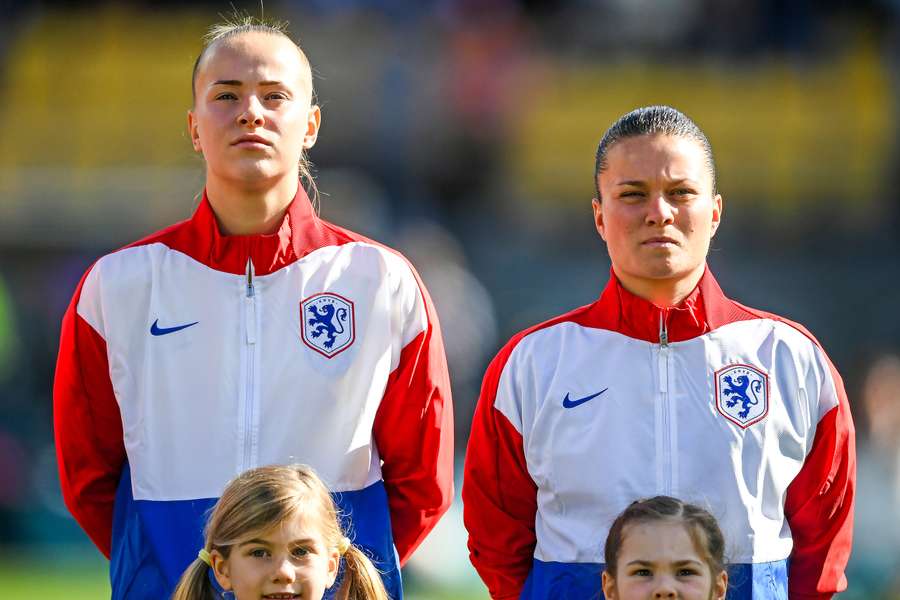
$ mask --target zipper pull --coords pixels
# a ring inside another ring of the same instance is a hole
[[[659,329],[659,342],[661,347],[667,347],[669,342],[668,337],[665,314],[668,311],[665,309],[660,310]]]
[[[248,257],[246,269],[247,284],[246,285],[246,296],[249,298],[254,296],[255,292],[253,283],[254,267],[252,259]]]
[[[257,325],[256,318],[256,312],[255,291],[253,282],[254,268],[252,260],[248,258],[247,269],[247,278],[245,308],[246,332],[246,340],[248,345],[252,345],[256,343],[256,329]]]

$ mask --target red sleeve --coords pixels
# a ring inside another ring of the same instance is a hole
[[[464,523],[469,533],[468,546],[472,563],[485,583],[493,600],[517,599],[531,570],[536,542],[535,525],[537,488],[527,470],[522,436],[513,425],[494,405],[500,377],[515,343],[515,339],[493,360],[486,373],[474,417],[466,455],[462,494],[464,506]]]
[[[59,352],[53,391],[55,443],[63,498],[70,512],[104,555],[110,556],[113,504],[125,457],[121,419],[109,376],[106,342],[76,311],[84,282],[83,278],[62,321]]]
[[[856,468],[855,433],[848,402],[841,378],[829,361],[838,404],[823,416],[817,425],[812,448],[799,473],[789,486],[784,510],[791,529],[794,545],[789,564],[789,596],[790,600],[827,599],[847,588],[844,572],[851,551]]]
[[[382,462],[382,474],[388,498],[394,541],[402,566],[450,506],[453,494],[453,413],[448,369],[437,317],[425,288],[420,282],[419,286],[427,317],[427,327],[403,348],[397,368],[391,373],[374,422],[374,437]]]

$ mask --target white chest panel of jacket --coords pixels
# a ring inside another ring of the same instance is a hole
[[[106,340],[111,380],[120,411],[135,500],[176,500],[219,496],[223,482],[253,466],[290,462],[310,462],[335,491],[362,488],[380,479],[380,460],[372,438],[374,419],[391,371],[397,366],[402,348],[427,327],[425,309],[414,275],[400,257],[372,244],[359,242],[320,248],[288,266],[264,276],[237,275],[214,270],[160,243],[124,249],[100,259],[84,283],[78,313]],[[301,301],[325,292],[348,302],[353,336],[341,351],[329,357],[304,342]]]
[[[494,405],[522,436],[528,471],[537,487],[536,559],[549,562],[603,562],[603,544],[613,519],[635,498],[666,494],[711,508],[731,546],[726,550],[732,563],[783,560],[791,554],[792,541],[783,506],[788,486],[800,470],[812,444],[818,420],[838,403],[826,358],[811,340],[791,326],[773,320],[759,319],[733,322],[694,339],[662,345],[631,338],[616,332],[564,322],[530,333],[515,347],[501,375]],[[747,365],[768,377],[765,414],[749,426],[740,428],[717,409],[716,372],[733,365]]]

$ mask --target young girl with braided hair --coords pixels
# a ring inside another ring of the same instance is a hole
[[[389,600],[380,576],[368,557],[344,535],[333,500],[326,487],[312,469],[304,465],[258,467],[245,472],[230,482],[212,511],[205,532],[205,542],[197,557],[183,574],[174,593],[173,600],[215,600],[232,597],[236,600],[300,598],[318,600],[335,584],[342,559],[344,564],[342,581],[334,597],[343,600]],[[215,589],[209,571],[224,592]]]
[[[602,587],[606,600],[642,600],[668,598],[684,600],[724,600],[728,587],[728,577],[725,565],[723,535],[715,518],[705,509],[668,496],[657,496],[633,502],[617,517],[610,529],[605,546],[606,569],[602,575]]]

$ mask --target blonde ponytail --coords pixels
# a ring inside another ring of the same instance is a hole
[[[343,555],[344,563],[344,572],[342,584],[336,598],[342,600],[390,600],[388,596],[378,570],[364,552],[356,546],[351,544]]]
[[[172,596],[172,600],[216,600],[214,589],[210,581],[208,570],[210,566],[198,557],[189,566],[182,575]]]

